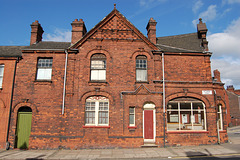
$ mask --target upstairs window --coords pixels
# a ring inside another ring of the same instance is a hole
[[[4,71],[4,65],[0,65],[0,88],[2,88],[3,79]]]
[[[85,125],[92,125],[96,126],[107,125],[109,124],[109,100],[105,97],[98,96],[95,96],[87,98],[85,106]]]
[[[36,79],[39,80],[51,80],[52,70],[52,58],[40,58],[38,59],[37,70],[37,74]]]
[[[94,54],[91,58],[91,81],[106,81],[106,56],[103,54]]]
[[[136,59],[136,81],[141,81],[139,82],[143,81],[143,82],[145,81],[146,83],[147,79],[147,57],[145,56],[137,56]]]

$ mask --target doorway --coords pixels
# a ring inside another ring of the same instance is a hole
[[[151,103],[148,103],[143,106],[144,111],[143,109],[143,130],[144,142],[148,142],[155,143],[156,128],[155,117],[155,105]]]
[[[27,149],[29,145],[29,138],[31,131],[32,112],[32,109],[28,107],[21,107],[20,109],[19,107],[17,118],[17,124],[16,137],[15,141],[16,143],[15,147],[21,149]]]

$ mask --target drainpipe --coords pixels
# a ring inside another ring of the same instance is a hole
[[[12,107],[13,101],[13,96],[14,88],[15,78],[16,72],[17,62],[19,61],[19,57],[18,57],[15,62],[14,72],[13,76],[12,89],[11,98],[10,103],[9,114],[8,125],[7,129],[6,144],[6,150],[9,150],[10,148],[10,142],[8,141],[9,135],[10,126],[11,116]]]
[[[165,73],[164,64],[164,52],[162,52],[162,68],[163,82],[163,114],[164,128],[164,149],[166,147],[165,144],[166,134],[165,136],[166,133],[165,128],[166,124],[165,115],[166,114],[165,107],[165,75],[164,71]]]
[[[69,51],[65,50],[66,55],[65,62],[65,68],[64,77],[63,92],[63,96],[62,111],[62,115],[64,115],[65,104],[65,100],[66,86],[66,80],[67,68],[68,56],[68,52]]]

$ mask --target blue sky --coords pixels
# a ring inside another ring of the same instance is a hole
[[[44,30],[43,40],[54,41],[70,41],[71,35],[71,22],[75,19],[83,19],[86,25],[88,31],[92,28],[108,14],[113,10],[113,4],[117,3],[117,9],[133,24],[146,36],[146,25],[151,16],[157,21],[157,36],[166,36],[189,33],[196,32],[196,24],[199,18],[203,18],[203,22],[207,23],[209,45],[210,51],[213,52],[212,61],[212,70],[217,68],[221,73],[222,81],[228,85],[233,84],[235,88],[240,88],[240,9],[240,0],[0,0],[0,45],[29,45],[30,41],[30,33],[31,31],[30,24],[36,20],[40,22]]]

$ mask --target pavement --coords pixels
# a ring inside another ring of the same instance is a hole
[[[240,126],[235,127],[228,128],[229,139],[229,143],[218,145],[213,145],[191,146],[172,147],[162,148],[143,148],[121,149],[93,149],[71,150],[13,150],[0,150],[0,159],[24,159],[28,160],[41,159],[54,159],[52,160],[59,159],[173,159],[195,157],[209,157],[230,156],[236,156],[240,158]]]

